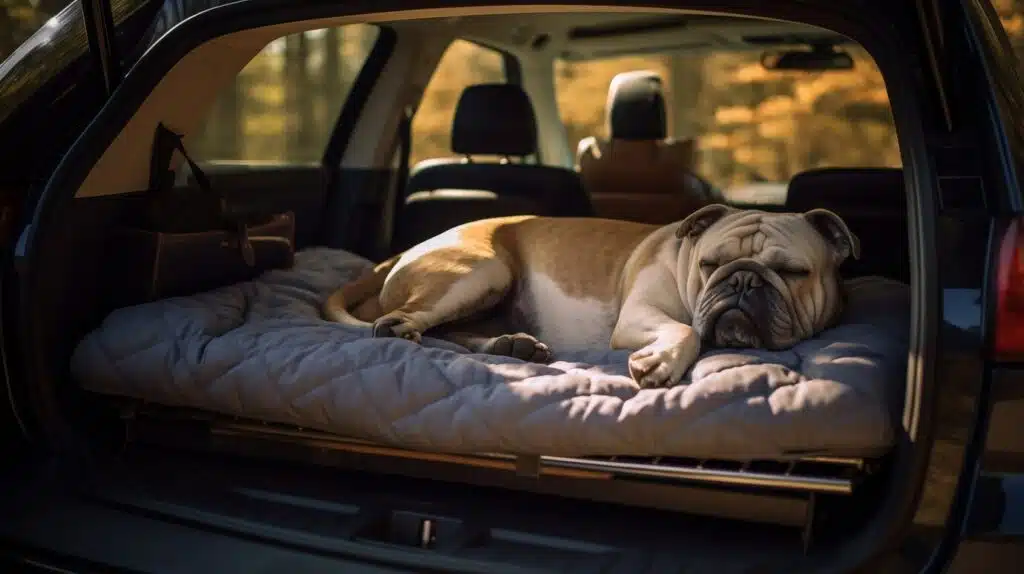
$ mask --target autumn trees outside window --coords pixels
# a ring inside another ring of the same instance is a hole
[[[560,61],[556,68],[556,87],[561,115],[573,141],[592,135],[604,136],[605,101],[608,85],[616,74],[630,70],[647,69],[655,71],[663,78],[668,105],[669,137],[697,138],[698,157],[697,172],[722,189],[759,181],[786,182],[799,171],[828,166],[892,167],[901,165],[886,89],[879,71],[865,51],[849,48],[856,61],[854,69],[817,72],[793,72],[767,71],[760,63],[760,52],[711,54],[704,56],[672,54],[575,62]]]
[[[314,30],[285,36],[272,42],[247,64],[228,88],[221,92],[203,124],[203,132],[190,141],[196,155],[206,161],[236,161],[299,164],[319,164],[332,129],[357,76],[365,63],[379,34],[377,26],[365,24],[353,24],[334,28]]]

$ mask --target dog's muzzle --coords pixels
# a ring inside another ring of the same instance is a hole
[[[715,347],[763,348],[771,346],[772,338],[771,331],[772,315],[779,310],[780,297],[773,286],[758,271],[743,265],[706,290],[700,305],[695,324],[705,343]]]

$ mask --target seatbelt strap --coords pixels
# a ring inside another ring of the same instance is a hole
[[[235,234],[242,257],[246,264],[251,267],[255,265],[255,255],[245,223],[232,212],[226,196],[221,190],[214,188],[206,175],[187,151],[183,143],[183,136],[171,130],[161,122],[157,125],[151,158],[149,188],[149,193],[167,193],[173,189],[175,173],[170,169],[171,160],[175,151],[182,155],[200,190],[212,196],[217,203],[219,214],[225,226],[225,230]]]

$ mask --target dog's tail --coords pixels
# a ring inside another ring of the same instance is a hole
[[[386,278],[401,256],[397,255],[379,264],[356,279],[343,285],[328,297],[322,308],[322,315],[330,321],[353,326],[367,327],[372,325],[372,321],[382,314],[378,297]],[[359,307],[354,313],[349,310]]]

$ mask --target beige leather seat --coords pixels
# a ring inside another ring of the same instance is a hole
[[[577,149],[576,164],[597,216],[657,224],[664,224],[679,220],[700,207],[711,202],[699,181],[692,175],[696,143],[691,139],[666,139],[666,114],[661,78],[649,70],[620,73],[610,83],[607,107],[607,127],[610,138],[606,140],[590,137],[580,141]]]

